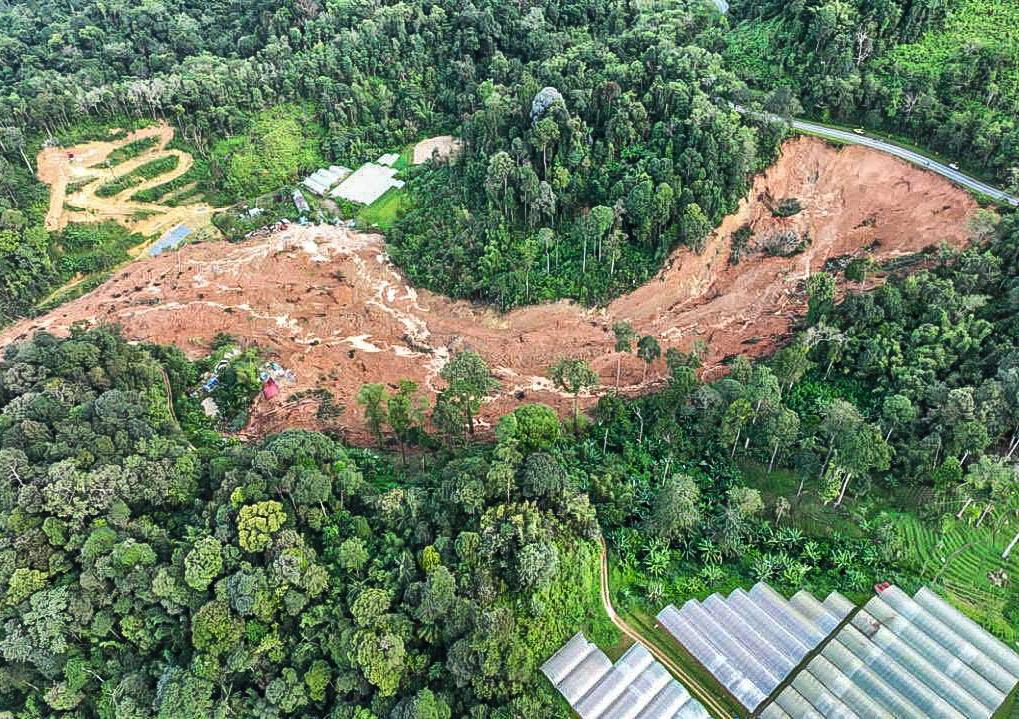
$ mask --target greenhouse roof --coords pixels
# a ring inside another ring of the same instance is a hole
[[[613,665],[602,651],[578,632],[540,668],[582,719],[705,719],[709,716],[705,709],[655,660],[643,645],[635,644]]]
[[[830,634],[851,611],[853,604],[835,592],[822,603],[803,590],[788,601],[766,584],[759,583],[746,592],[738,588],[726,598],[719,594],[712,595],[703,602],[689,600],[679,609],[670,605],[658,615],[658,622],[747,709],[754,710],[788,677],[802,660]]]
[[[891,717],[900,718],[985,719],[992,716],[1019,681],[1019,655],[926,588],[921,588],[912,599],[896,586],[881,587],[877,593],[774,700],[776,705],[790,715],[789,706],[796,701],[793,691],[805,698],[821,717]]]

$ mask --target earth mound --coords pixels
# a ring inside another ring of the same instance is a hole
[[[412,288],[387,258],[382,237],[327,226],[297,227],[239,244],[216,242],[186,246],[179,252],[134,262],[98,289],[42,317],[21,322],[0,333],[0,347],[41,328],[61,334],[75,321],[121,323],[127,338],[175,343],[193,356],[202,355],[217,332],[226,332],[257,345],[297,376],[279,398],[257,400],[247,434],[263,434],[289,427],[322,427],[314,402],[293,397],[302,390],[326,389],[348,410],[338,419],[352,441],[368,441],[354,398],[361,383],[415,380],[431,395],[441,389],[440,370],[453,353],[470,347],[487,359],[502,385],[482,406],[482,427],[521,402],[546,402],[566,413],[571,402],[552,387],[545,371],[562,354],[588,359],[603,378],[606,392],[615,382],[616,360],[611,324],[622,319],[631,321],[639,334],[654,334],[663,346],[689,350],[697,338],[707,341],[706,373],[718,372],[721,360],[732,354],[762,355],[774,349],[804,309],[803,279],[836,258],[866,255],[879,262],[944,242],[957,248],[967,241],[967,218],[977,206],[972,197],[943,178],[866,148],[838,149],[813,138],[787,141],[778,162],[755,180],[749,195],[712,235],[701,255],[681,248],[652,281],[603,308],[587,309],[567,301],[525,308],[504,314]],[[622,392],[634,395],[662,381],[665,363],[660,360],[644,378],[643,364],[634,354],[622,357]],[[733,236],[739,232],[747,242],[738,265],[729,262]],[[597,391],[583,399],[588,406],[596,400]]]

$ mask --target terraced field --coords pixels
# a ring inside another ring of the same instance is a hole
[[[1019,628],[1009,623],[1002,614],[1010,594],[1016,591],[1014,582],[1019,581],[1019,553],[1013,553],[1008,560],[1001,560],[1001,553],[1015,530],[1007,527],[994,536],[986,524],[978,529],[962,521],[954,521],[940,532],[909,515],[901,515],[896,522],[909,554],[904,563],[928,581],[938,580],[954,604],[967,614],[1009,642],[1019,641]],[[990,574],[1003,569],[1009,581],[1004,587],[996,586],[990,579]]]

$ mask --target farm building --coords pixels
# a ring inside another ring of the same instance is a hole
[[[395,179],[396,169],[372,163],[366,163],[340,183],[330,194],[334,197],[340,198],[359,204],[370,205],[380,198],[389,188],[400,188],[404,185],[403,181]]]
[[[376,164],[391,167],[399,160],[399,153],[388,153],[383,155],[376,160]]]
[[[700,703],[695,700],[641,644],[635,644],[613,665],[605,654],[578,632],[540,668],[581,719],[706,719],[709,715]]]
[[[297,210],[302,213],[306,213],[310,211],[310,207],[302,192],[299,189],[294,191],[293,196],[293,201]]]
[[[336,165],[317,170],[311,175],[305,179],[302,183],[307,189],[320,196],[326,195],[332,187],[350,175],[352,171],[348,168]]]

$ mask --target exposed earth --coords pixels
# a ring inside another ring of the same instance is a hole
[[[754,181],[750,194],[711,237],[702,255],[679,249],[654,280],[598,310],[565,301],[500,313],[411,288],[385,255],[383,237],[327,226],[293,227],[275,235],[235,244],[215,242],[186,246],[177,254],[136,261],[96,290],[44,316],[19,323],[0,333],[0,347],[39,328],[62,333],[75,321],[120,323],[127,338],[177,344],[194,357],[204,354],[213,336],[222,331],[255,343],[297,376],[280,398],[257,401],[247,433],[262,434],[288,427],[320,427],[315,402],[288,402],[297,390],[327,388],[347,409],[339,421],[354,442],[368,439],[353,397],[364,382],[413,379],[434,394],[441,386],[439,371],[453,352],[475,348],[491,365],[502,386],[485,402],[481,419],[489,422],[520,402],[545,401],[565,412],[571,403],[545,377],[547,369],[562,354],[589,359],[609,389],[614,383],[616,362],[611,324],[619,319],[631,320],[639,334],[654,334],[664,346],[689,350],[697,337],[707,341],[706,373],[716,373],[723,358],[735,354],[762,355],[776,348],[804,308],[803,279],[833,258],[867,254],[877,262],[944,242],[957,247],[968,241],[967,218],[978,205],[969,195],[942,178],[880,153],[860,147],[837,149],[817,139],[801,138],[786,142],[780,160]],[[729,264],[731,235],[747,222],[754,230],[751,248],[780,232],[809,233],[811,243],[792,257],[770,256],[759,250],[748,252],[736,267]],[[665,367],[660,359],[642,383],[643,364],[634,354],[622,357],[622,391],[632,395],[661,381]],[[780,198],[798,198],[803,211],[789,218],[774,217],[772,209]],[[596,392],[583,400],[587,406],[596,400]]]
[[[50,147],[42,149],[37,157],[38,179],[50,186],[50,203],[46,218],[46,228],[51,231],[63,229],[69,222],[99,222],[111,219],[144,236],[158,235],[178,224],[187,224],[193,231],[209,224],[215,209],[204,203],[190,203],[177,206],[132,200],[133,194],[170,182],[188,171],[194,162],[191,154],[175,149],[166,149],[175,132],[169,125],[162,123],[134,131],[115,141],[94,141],[70,147]],[[169,156],[175,156],[179,159],[175,168],[127,188],[111,197],[101,197],[95,194],[100,185],[129,174],[144,164]],[[107,168],[101,166],[113,151],[134,141],[155,136],[156,143],[135,157]]]
[[[438,159],[445,159],[456,153],[459,149],[461,144],[460,140],[450,135],[443,135],[424,140],[416,144],[413,150],[413,164],[421,164],[435,157]]]

